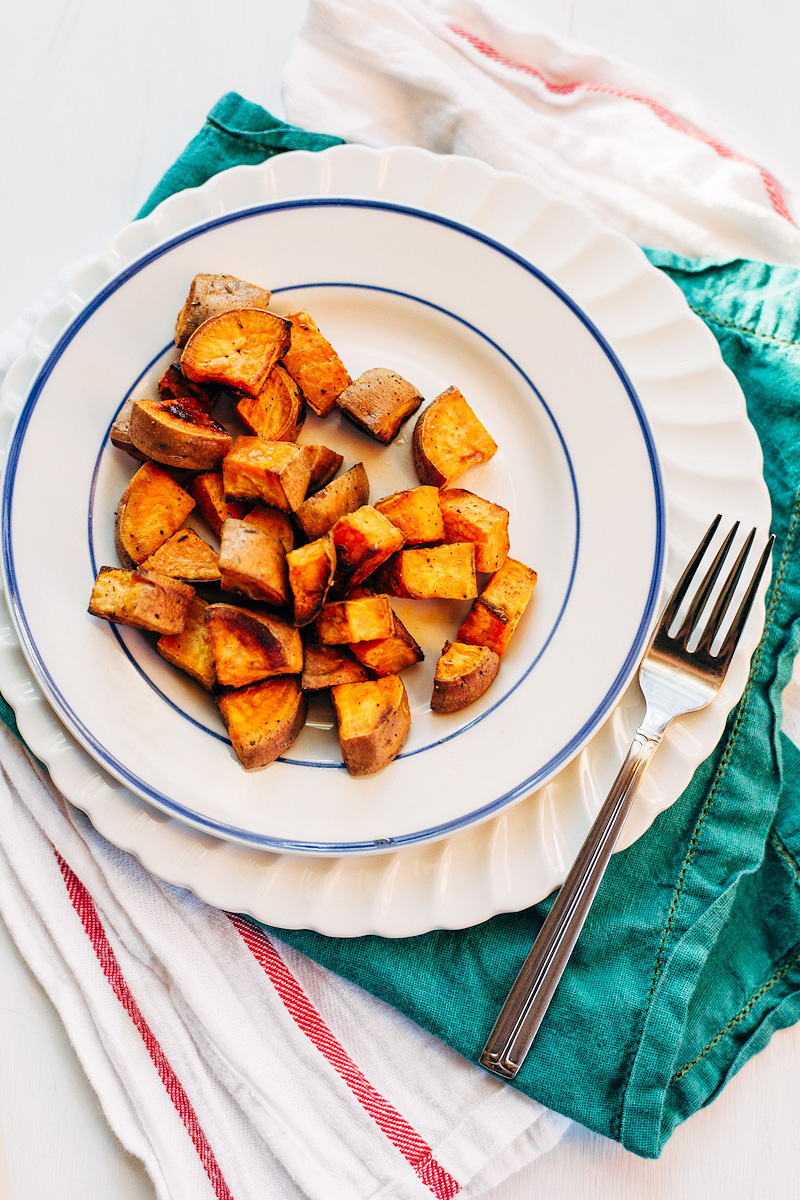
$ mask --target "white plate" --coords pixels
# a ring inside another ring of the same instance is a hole
[[[47,605],[34,597],[42,572],[22,547],[27,513],[54,473],[64,482],[58,454],[26,459],[26,448],[69,444],[81,453],[70,527],[86,512],[86,466],[99,454],[103,433],[126,390],[152,358],[152,373],[163,353],[163,329],[178,308],[188,279],[198,269],[226,270],[300,289],[279,297],[292,307],[311,282],[367,283],[369,304],[353,288],[315,288],[313,310],[356,372],[391,352],[390,364],[426,388],[457,382],[471,395],[460,367],[479,382],[476,406],[499,422],[500,456],[475,489],[510,502],[515,523],[511,530],[517,554],[534,562],[554,594],[544,593],[504,670],[509,686],[471,730],[411,755],[375,780],[357,782],[357,816],[347,812],[354,782],[342,772],[284,764],[251,777],[272,791],[278,773],[324,777],[336,821],[326,826],[323,806],[307,800],[299,823],[276,825],[274,807],[259,797],[248,820],[230,822],[242,799],[229,791],[220,810],[205,796],[200,820],[251,837],[336,844],[337,856],[316,860],[273,854],[197,833],[133,800],[124,788],[93,768],[69,739],[58,738],[58,749],[34,745],[71,799],[84,808],[116,843],[134,850],[150,868],[206,898],[280,924],[351,934],[368,931],[403,935],[436,925],[464,925],[543,897],[562,878],[640,709],[637,689],[630,687],[614,718],[547,786],[473,830],[464,830],[430,846],[368,857],[337,852],[383,838],[425,839],[515,797],[573,752],[583,725],[594,729],[629,676],[655,605],[659,531],[657,474],[641,419],[613,355],[561,295],[516,256],[553,278],[588,313],[619,354],[645,406],[663,464],[671,516],[671,574],[697,540],[710,512],[724,510],[765,526],[770,509],[760,471],[760,447],[747,422],[739,387],[723,366],[712,335],[691,315],[678,291],[635,248],[574,208],[554,202],[528,181],[471,162],[408,149],[383,152],[343,146],[322,155],[284,155],[260,168],[240,168],[170,200],[148,219],[121,233],[105,260],[82,277],[65,303],[38,328],[26,357],[9,376],[4,409],[35,396],[24,438],[14,444],[6,496],[18,502],[5,531],[5,557],[15,568],[17,616],[40,682],[68,687],[67,703],[49,691],[70,721],[85,689],[69,671],[86,671],[85,657],[60,646],[91,637],[91,658],[147,693],[133,742],[160,738],[166,706],[129,662],[110,631],[58,605],[58,622],[69,622],[69,638],[51,636]],[[707,713],[682,724],[661,752],[626,834],[629,841],[675,796],[716,739],[747,672],[744,654],[721,699]],[[581,565],[585,560],[605,614],[612,651],[595,672],[590,640],[570,659],[569,648],[595,611],[585,588],[575,604]],[[76,436],[73,412],[43,407],[49,428],[34,435],[39,397],[51,392],[61,369],[63,404],[80,400],[91,433]],[[294,197],[358,196],[379,205],[280,206],[238,221],[216,217]],[[120,493],[108,455],[100,455],[95,500],[106,515]],[[337,258],[308,213],[335,219],[338,240],[351,246],[363,234],[364,252]],[[91,582],[89,545],[74,568],[57,546],[57,579],[63,569],[80,597]],[[328,269],[298,276],[288,245],[308,264],[298,238],[310,238]],[[105,396],[92,384],[98,341],[81,341],[89,330],[110,348]],[[269,220],[275,232],[268,244],[244,245],[235,232],[251,221]],[[555,496],[559,521],[565,522],[567,550],[538,514]],[[569,636],[538,694],[533,684],[575,611]],[[205,732],[183,743],[190,757],[206,741],[214,750],[214,774],[226,752]],[[401,203],[448,218],[447,223],[382,207]],[[462,220],[516,253],[509,253],[449,223]],[[581,552],[570,584],[577,512],[581,513]],[[421,822],[418,788],[436,805],[434,818]],[[126,338],[132,310],[117,306],[126,295],[137,312],[136,337]],[[505,355],[525,363],[537,400]],[[16,654],[9,648],[0,671],[19,677]],[[518,701],[528,687],[539,705],[531,714]],[[636,598],[628,611],[610,612],[629,590]],[[92,532],[105,553],[110,522]],[[174,237],[190,226],[207,225],[200,236]],[[541,316],[542,343],[535,341],[532,316]],[[537,470],[530,481],[521,468],[533,456]],[[456,788],[446,785],[452,774],[467,762]],[[546,438],[543,452],[536,452],[531,431]],[[501,403],[491,397],[498,380],[505,394]]]

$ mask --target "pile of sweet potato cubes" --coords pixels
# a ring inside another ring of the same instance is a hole
[[[475,599],[453,642],[446,642],[435,671],[431,709],[446,714],[470,704],[488,689],[536,583],[536,572],[509,556],[508,510],[451,484],[468,468],[490,460],[498,448],[459,391],[450,386],[416,418],[412,459],[420,484],[369,504],[369,482],[361,462],[338,475],[344,458],[330,447],[297,443],[307,406],[324,418],[336,407],[370,437],[388,445],[423,401],[416,388],[391,370],[376,367],[353,381],[335,351],[305,311],[284,318],[269,311],[270,292],[228,275],[197,275],[177,321],[175,342],[181,353],[159,382],[159,399],[129,400],[110,431],[113,444],[143,462],[119,502],[115,538],[123,568],[101,568],[88,606],[91,614],[158,634],[157,651],[214,695],[235,750],[246,769],[264,766],[279,757],[297,737],[307,717],[306,693],[330,689],[344,763],[353,775],[370,775],[396,758],[408,735],[411,713],[400,671],[423,659],[422,650],[391,608],[390,597]],[[234,437],[211,413],[222,392],[236,400],[236,411],[248,435]],[[184,523],[193,510],[219,539],[219,551]],[[209,602],[195,590],[207,584],[227,594]],[[476,572],[491,573],[480,595]]]

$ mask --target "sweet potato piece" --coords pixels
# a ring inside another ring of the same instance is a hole
[[[457,641],[487,647],[502,657],[530,599],[537,580],[536,572],[522,563],[508,556],[501,567],[492,576],[470,610],[457,635]]]
[[[191,529],[185,528],[178,531],[141,564],[143,570],[154,571],[192,583],[214,582],[220,579],[220,573],[218,557],[214,550]]]
[[[497,653],[487,647],[447,641],[436,666],[431,704],[431,710],[440,713],[449,713],[461,710],[482,696],[496,677],[500,664],[500,659]]]
[[[487,462],[497,452],[497,446],[457,388],[451,387],[443,392],[425,409],[416,422],[413,438],[414,465],[421,483],[441,487],[448,485],[469,468]]]
[[[342,465],[343,461],[343,456],[323,445],[310,445],[312,453],[311,472],[307,494],[312,494],[321,489],[332,480]]]
[[[181,369],[188,378],[204,384],[217,383],[250,396],[258,396],[274,364],[283,354],[289,343],[290,323],[277,315],[255,308],[243,308],[210,317],[191,334],[181,355]]]
[[[127,453],[134,458],[140,461],[147,461],[148,456],[136,447],[131,440],[129,430],[131,412],[135,401],[131,396],[123,405],[111,426],[109,433],[109,439],[115,447]]]
[[[505,508],[463,489],[449,488],[441,491],[439,495],[440,506],[445,528],[445,539],[448,543],[469,541],[475,545],[476,557],[476,570],[482,572],[494,572],[502,565],[509,551],[509,541],[508,530],[509,514]]]
[[[261,505],[257,505],[251,510],[244,512],[240,519],[269,533],[281,543],[286,553],[294,549],[295,541],[295,531],[289,517],[276,509]]]
[[[403,534],[407,546],[435,544],[445,539],[445,529],[439,503],[439,488],[426,485],[392,494],[376,502],[374,507],[392,522]]]
[[[262,767],[274,761],[292,744],[302,730],[307,714],[307,702],[296,678],[272,679],[220,696],[218,704],[235,752],[246,769]]]
[[[295,517],[308,537],[313,539],[329,531],[342,516],[355,510],[368,502],[369,494],[369,484],[363,464],[357,463],[353,468],[306,499],[295,512]]]
[[[336,587],[341,593],[360,583],[388,558],[403,546],[404,540],[401,531],[371,505],[365,505],[353,512],[345,515],[338,520],[331,531],[336,551]]]
[[[316,619],[316,632],[320,642],[327,645],[349,644],[391,636],[394,628],[393,614],[387,596],[371,596],[358,599],[326,603]]]
[[[164,465],[191,470],[209,470],[218,466],[231,447],[232,439],[227,430],[212,418],[204,408],[189,397],[172,401],[135,400],[131,409],[128,433],[131,442],[148,457]]]
[[[220,389],[214,385],[205,386],[190,380],[182,373],[179,363],[174,362],[165,371],[158,384],[159,398],[163,401],[177,401],[190,399],[210,413],[217,398]]]
[[[286,558],[282,544],[269,532],[245,521],[228,518],[222,528],[219,561],[222,589],[242,594],[254,600],[280,607],[289,602]]]
[[[475,571],[475,549],[472,543],[455,543],[431,547],[402,550],[377,572],[372,586],[391,595],[421,599],[431,598],[468,599],[479,595]]]
[[[118,505],[116,516],[116,547],[123,565],[129,567],[141,564],[179,530],[195,505],[194,499],[162,468],[150,462],[145,462],[132,478]]]
[[[305,402],[299,387],[285,369],[277,362],[270,372],[263,387],[256,397],[243,396],[236,405],[236,410],[247,428],[254,434],[268,440],[295,442],[305,419]]]
[[[180,633],[162,635],[156,644],[157,651],[168,661],[187,673],[208,691],[212,691],[216,683],[216,675],[210,638],[205,621],[205,611],[208,604],[198,596],[194,596],[190,603],[184,628]]]
[[[424,399],[413,385],[393,371],[383,368],[375,368],[366,371],[340,393],[337,399],[337,405],[349,420],[382,443],[387,444],[393,440],[405,420],[417,410]]]
[[[230,518],[243,519],[248,510],[248,504],[226,501],[221,470],[199,474],[187,486],[196,503],[198,511],[216,535],[220,536],[224,520]]]
[[[404,684],[398,675],[389,675],[383,678],[362,683],[341,684],[330,689],[337,722],[339,739],[345,764],[352,775],[360,776],[374,773],[389,764],[402,749],[410,728],[410,709]]]
[[[344,683],[362,682],[369,678],[363,666],[355,660],[346,648],[339,646],[326,646],[310,644],[305,647],[303,672],[301,683],[305,691],[318,691]]]
[[[286,557],[289,587],[293,598],[294,623],[298,626],[307,625],[317,617],[324,603],[333,580],[336,567],[336,553],[332,537],[328,534],[290,552]]]
[[[358,661],[373,672],[378,677],[399,673],[409,667],[424,660],[424,653],[398,616],[393,612],[393,632],[387,637],[350,644],[350,650]]]
[[[198,274],[192,282],[189,293],[176,322],[175,344],[182,348],[197,328],[210,317],[235,309],[246,308],[267,308],[272,294],[267,290],[232,276],[223,274]]]
[[[218,682],[223,686],[240,687],[274,675],[300,674],[303,664],[303,649],[299,630],[267,612],[257,612],[227,603],[218,603],[207,606],[205,617],[210,636]]]
[[[352,381],[339,357],[306,311],[301,311],[289,315],[288,319],[291,324],[291,336],[289,348],[283,355],[283,365],[299,386],[309,406],[321,417],[327,416],[335,404],[338,396]]]
[[[311,454],[308,446],[299,446],[291,442],[267,441],[257,437],[242,436],[238,438],[222,465],[224,490],[228,499],[256,499],[283,512],[294,511],[303,503],[310,475]]]
[[[178,633],[184,628],[194,591],[190,586],[168,576],[139,569],[125,569],[102,567],[98,573],[91,595],[88,611],[93,615],[104,618],[114,623],[126,624],[139,629],[166,634]]]

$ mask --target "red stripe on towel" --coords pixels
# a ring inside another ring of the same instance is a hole
[[[420,1179],[439,1200],[451,1200],[460,1190],[460,1185],[434,1158],[430,1147],[404,1118],[370,1083],[333,1035],[263,931],[238,914],[228,913],[229,918],[269,978],[287,1009],[299,1027],[334,1068],[366,1111],[410,1164]]]
[[[109,942],[90,894],[57,851],[56,857],[66,884],[68,894],[94,949],[101,967],[117,998],[123,1006],[139,1033],[162,1081],[188,1133],[204,1167],[218,1200],[234,1200],[204,1132],[183,1087],[138,1006],[123,975],[117,959]]]
[[[456,25],[448,25],[451,32],[464,39],[483,55],[503,65],[533,76],[542,82],[549,91],[555,94],[566,95],[579,91],[600,93],[631,100],[644,105],[672,129],[687,135],[710,147],[721,157],[750,166],[757,170],[763,182],[774,211],[794,225],[793,220],[775,179],[765,168],[700,130],[688,124],[659,102],[650,97],[630,90],[590,81],[577,81],[559,84],[547,79],[541,72],[528,64],[510,59],[475,34]]]

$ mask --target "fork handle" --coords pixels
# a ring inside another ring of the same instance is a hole
[[[525,1059],[551,1001],[584,923],[644,773],[663,736],[663,732],[645,732],[641,727],[637,732],[624,762],[598,815],[512,987],[480,1056],[480,1065],[505,1078],[514,1078]]]

